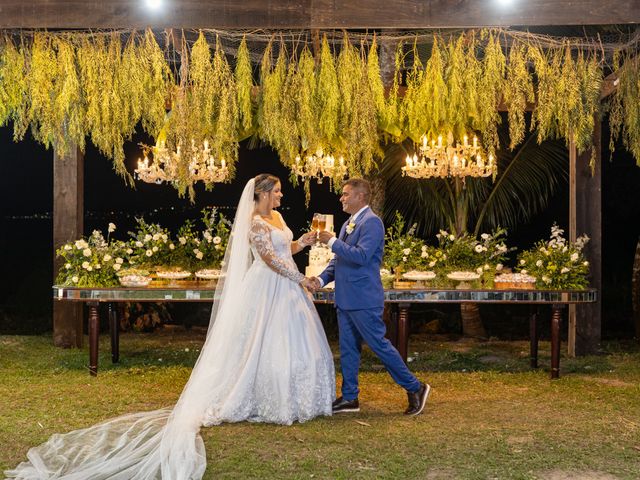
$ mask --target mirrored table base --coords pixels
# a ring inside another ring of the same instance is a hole
[[[574,291],[510,290],[444,290],[392,289],[385,291],[385,310],[386,318],[392,321],[394,333],[391,339],[406,363],[410,330],[410,320],[409,311],[411,303],[460,303],[546,305],[551,305],[551,379],[559,378],[560,348],[560,332],[563,313],[566,305],[592,303],[597,301],[597,291],[593,289]],[[127,302],[211,302],[215,300],[215,286],[187,288],[174,287],[134,288],[80,288],[53,286],[53,296],[54,300],[86,303],[89,309],[88,321],[89,329],[89,371],[91,375],[97,375],[98,368],[99,304],[107,302],[111,343],[112,363],[119,362],[119,344],[118,311]],[[530,340],[531,368],[538,368],[538,315],[537,310],[530,313]],[[334,304],[334,290],[318,290],[313,296],[316,304]]]

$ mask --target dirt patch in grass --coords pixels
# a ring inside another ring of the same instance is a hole
[[[633,384],[619,379],[613,378],[592,377],[586,376],[580,376],[579,378],[583,379],[587,381],[598,383],[613,387],[620,387],[624,388],[637,386]]]
[[[605,473],[593,471],[571,471],[553,470],[548,472],[541,473],[540,472],[536,478],[542,480],[618,480],[619,477]]]

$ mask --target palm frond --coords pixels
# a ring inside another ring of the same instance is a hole
[[[546,141],[539,145],[534,142],[535,134],[530,134],[524,143],[514,152],[503,150],[498,152],[499,175],[485,202],[478,205],[478,211],[474,229],[476,233],[493,229],[498,226],[510,228],[519,223],[528,221],[533,216],[547,207],[559,184],[567,179],[568,171],[568,151],[560,141]]]

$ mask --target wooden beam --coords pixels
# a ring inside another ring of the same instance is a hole
[[[61,261],[55,257],[55,251],[64,244],[83,236],[83,196],[84,180],[83,155],[78,148],[73,148],[69,154],[61,156],[54,148],[53,228],[54,275],[62,265]],[[54,344],[65,348],[82,346],[82,304],[76,304],[68,302],[60,302],[53,300],[53,336]]]
[[[577,150],[573,134],[571,132],[569,146],[569,242],[576,242],[576,170]],[[568,312],[568,355],[572,357],[576,355],[575,347],[576,341],[576,310],[575,305],[569,305]]]
[[[144,0],[37,0],[26,2],[22,0],[0,0],[0,28],[145,28],[225,28],[229,29],[252,28],[285,29],[289,28],[320,29],[347,28],[451,28],[493,26],[578,25],[623,24],[640,23],[640,10],[637,0],[606,1],[598,0],[576,0],[569,2],[550,0],[513,1],[509,6],[495,0],[459,0],[454,2],[447,0],[286,0],[266,2],[262,0],[163,0],[161,7],[151,11]]]
[[[590,263],[590,269],[591,285],[598,290],[598,301],[592,304],[576,306],[576,313],[575,354],[580,355],[591,354],[598,350],[601,337],[602,295],[602,202],[601,179],[601,119],[596,117],[593,139],[595,154],[594,165],[591,164],[591,149],[578,155],[576,159],[576,228],[578,235],[587,234],[590,238],[584,251]]]

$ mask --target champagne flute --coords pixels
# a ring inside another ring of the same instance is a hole
[[[319,232],[319,226],[320,218],[322,215],[318,213],[314,213],[313,215],[312,222],[311,226],[313,231],[315,231],[317,235]],[[318,245],[320,241],[316,240],[316,245]]]
[[[326,215],[322,214],[318,216],[318,231],[324,231],[326,228]]]

